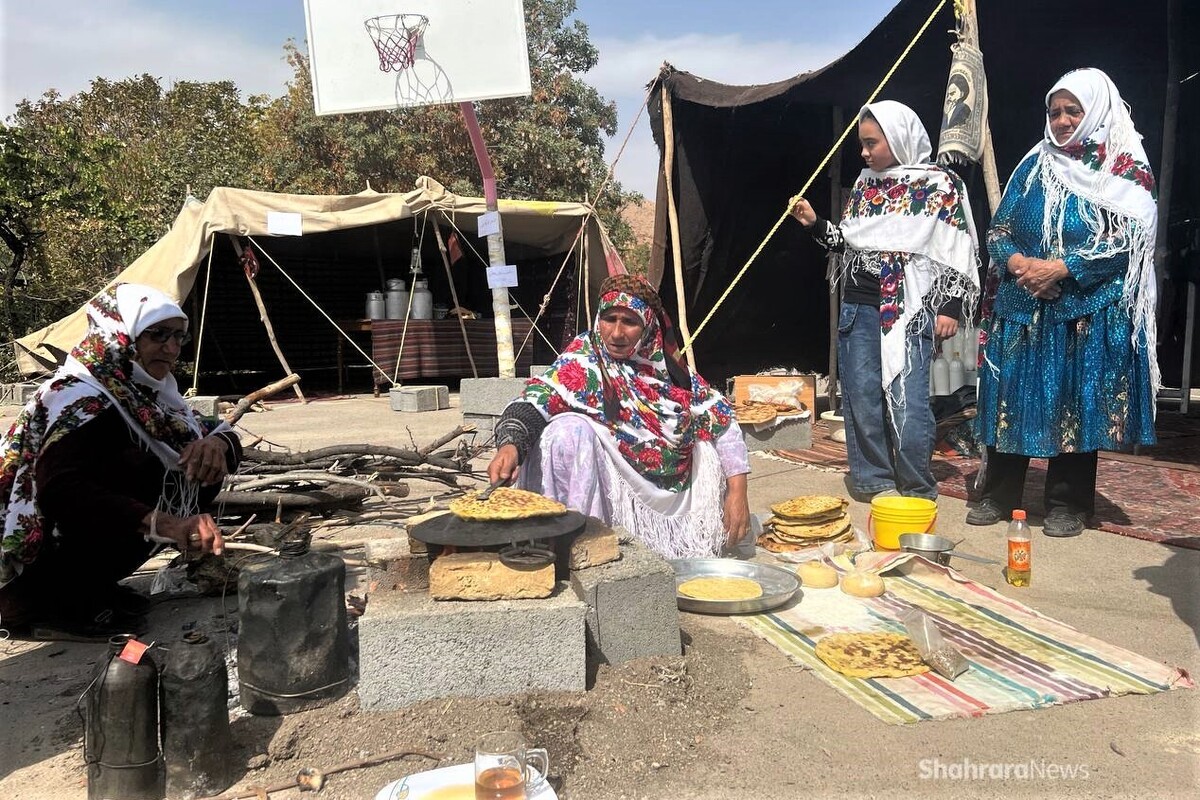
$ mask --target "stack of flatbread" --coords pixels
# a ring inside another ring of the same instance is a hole
[[[772,552],[785,552],[798,550],[828,542],[845,542],[852,538],[851,524],[846,509],[849,501],[835,496],[808,495],[793,498],[770,506],[773,514],[764,525],[764,532],[758,537],[757,544]]]
[[[733,407],[737,421],[743,425],[763,425],[775,421],[777,417],[786,417],[804,414],[806,410],[802,404],[798,407],[784,403],[767,402],[752,400],[745,400],[735,403]]]

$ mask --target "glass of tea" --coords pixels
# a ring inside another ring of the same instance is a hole
[[[485,735],[476,748],[475,759],[475,800],[524,800],[540,788],[548,771],[548,755],[546,750],[541,748],[527,748],[521,735],[514,732],[496,732]],[[533,764],[538,765],[535,773]]]

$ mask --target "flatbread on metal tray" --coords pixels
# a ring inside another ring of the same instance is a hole
[[[448,505],[450,511],[460,519],[482,521],[512,520],[561,515],[569,511],[565,505],[537,493],[511,487],[498,487],[486,501],[477,500],[478,491],[473,491],[462,497],[451,501]]]
[[[795,497],[785,501],[769,506],[776,516],[789,518],[798,521],[806,521],[812,517],[827,515],[834,512],[840,513],[848,506],[848,502],[840,497],[821,495],[808,495]]]
[[[679,594],[696,599],[710,601],[738,601],[755,599],[763,595],[762,585],[750,578],[731,576],[695,577],[681,583],[676,587]]]
[[[826,636],[816,643],[815,654],[830,668],[849,677],[865,678],[904,677],[930,672],[930,666],[923,661],[914,642],[905,634],[881,632],[865,633],[839,633]]]

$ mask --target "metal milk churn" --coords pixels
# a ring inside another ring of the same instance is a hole
[[[384,319],[386,314],[386,300],[383,292],[375,291],[367,293],[366,310],[366,318],[371,320]]]
[[[134,636],[127,634],[110,638],[110,650],[84,695],[86,701],[84,755],[87,766],[89,800],[162,800],[164,785],[159,742],[158,669],[150,657],[139,651],[128,660],[119,657]]]
[[[167,797],[189,800],[218,794],[232,784],[232,742],[229,723],[228,700],[228,680],[225,659],[220,650],[204,634],[190,633],[171,647],[161,675],[161,699],[163,754],[165,763]]]
[[[429,289],[427,280],[417,279],[414,284],[411,300],[412,307],[410,314],[411,318],[417,320],[428,320],[433,318],[433,295]]]
[[[340,556],[308,551],[308,541],[285,542],[278,558],[262,558],[242,567],[238,580],[240,614],[238,664],[241,705],[250,713],[268,715],[286,714],[321,706],[345,694],[350,687],[350,649],[344,597],[345,566]]]

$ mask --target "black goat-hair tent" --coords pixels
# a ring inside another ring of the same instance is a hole
[[[822,69],[764,86],[729,86],[665,66],[650,87],[651,128],[662,153],[664,148],[662,89],[671,97],[674,138],[673,186],[678,212],[687,316],[694,332],[804,182],[936,5],[932,0],[901,0],[887,17],[847,54]],[[1129,104],[1155,173],[1162,179],[1163,124],[1168,68],[1168,5],[1173,5],[1180,81],[1171,219],[1181,224],[1200,215],[1200,135],[1200,78],[1185,80],[1200,68],[1200,53],[1189,46],[1200,34],[1200,3],[1165,0],[1044,3],[1040,0],[976,0],[980,39],[987,70],[991,128],[1001,185],[1025,153],[1041,138],[1044,121],[1043,95],[1058,76],[1076,67],[1095,66],[1108,72]],[[713,381],[782,364],[824,373],[828,365],[829,311],[825,256],[796,222],[788,218],[694,342],[698,368]],[[879,96],[907,103],[921,116],[936,146],[955,23],[948,2]],[[1165,382],[1178,381],[1183,322],[1179,307],[1186,266],[1178,259],[1158,267],[1170,277],[1160,296],[1160,352]],[[676,308],[665,178],[660,172],[650,278],[660,285],[668,309]],[[980,169],[963,170],[982,238],[990,215]],[[840,150],[841,187],[850,187],[863,166],[853,133]],[[826,169],[806,193],[819,215],[830,217],[831,183]],[[846,121],[835,128],[835,107]]]

